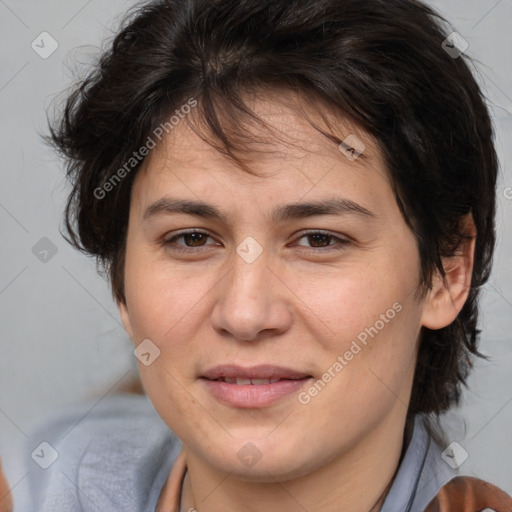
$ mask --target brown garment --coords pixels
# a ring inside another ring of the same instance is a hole
[[[13,507],[11,490],[5,477],[2,470],[1,463],[0,459],[0,512],[12,512]]]
[[[443,487],[438,494],[428,506],[425,512],[479,512],[492,510],[496,512],[512,512],[512,498],[502,491],[493,485],[478,479],[471,477],[456,477]]]

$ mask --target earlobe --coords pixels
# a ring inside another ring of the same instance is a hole
[[[133,333],[129,314],[126,303],[124,302],[117,302],[117,306],[119,310],[120,316],[124,327],[130,339],[133,341]]]
[[[468,236],[462,240],[461,245],[454,256],[442,259],[445,273],[444,280],[438,271],[433,281],[432,286],[426,298],[422,318],[422,325],[433,330],[440,329],[449,325],[454,321],[466,302],[471,286],[476,235],[472,214],[467,214],[464,220],[464,231]]]

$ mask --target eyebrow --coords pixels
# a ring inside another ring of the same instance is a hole
[[[299,202],[278,206],[270,213],[270,222],[275,223],[281,223],[293,219],[302,219],[315,216],[326,215],[345,215],[349,214],[375,220],[377,215],[361,205],[348,199],[338,197],[314,202]],[[158,200],[147,207],[143,215],[143,220],[165,214],[183,213],[228,223],[228,216],[212,204],[202,201],[175,199],[166,197]]]

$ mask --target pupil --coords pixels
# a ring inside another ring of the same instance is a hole
[[[315,240],[311,245],[315,246],[313,247],[322,246],[322,239],[324,242],[329,240],[329,235],[321,234],[315,234],[313,235],[309,235],[310,239],[310,243],[312,238],[313,239]],[[318,243],[320,245],[314,245]]]
[[[201,238],[205,236],[203,233],[188,233],[184,235],[187,242],[191,240],[192,238],[192,245],[195,246],[200,246]],[[187,243],[187,245],[191,245],[189,244]]]

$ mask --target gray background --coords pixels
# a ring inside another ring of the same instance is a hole
[[[37,133],[46,130],[46,108],[70,82],[76,61],[86,64],[94,59],[101,44],[117,27],[122,15],[133,2],[125,0],[70,0],[66,1],[0,0],[0,137],[1,143],[0,216],[0,451],[11,486],[15,485],[26,476],[13,458],[34,424],[50,413],[84,397],[101,396],[128,381],[135,368],[135,360],[106,283],[96,274],[94,262],[71,249],[59,233],[67,186],[61,163],[41,141]],[[502,169],[498,191],[498,243],[493,274],[482,295],[483,317],[482,351],[491,356],[491,362],[479,362],[469,382],[471,390],[465,393],[463,407],[447,415],[444,422],[450,429],[450,440],[458,441],[470,454],[462,469],[495,483],[512,495],[512,442],[511,438],[512,406],[512,230],[508,224],[512,215],[512,183],[510,160],[512,155],[512,33],[510,27],[512,0],[438,0],[429,2],[444,14],[469,43],[468,54],[478,60],[478,77],[490,102],[497,132],[497,142]],[[50,33],[60,46],[48,59],[42,59],[30,45],[44,31]],[[46,262],[40,260],[33,251],[44,236],[55,246],[56,254],[48,253]]]

